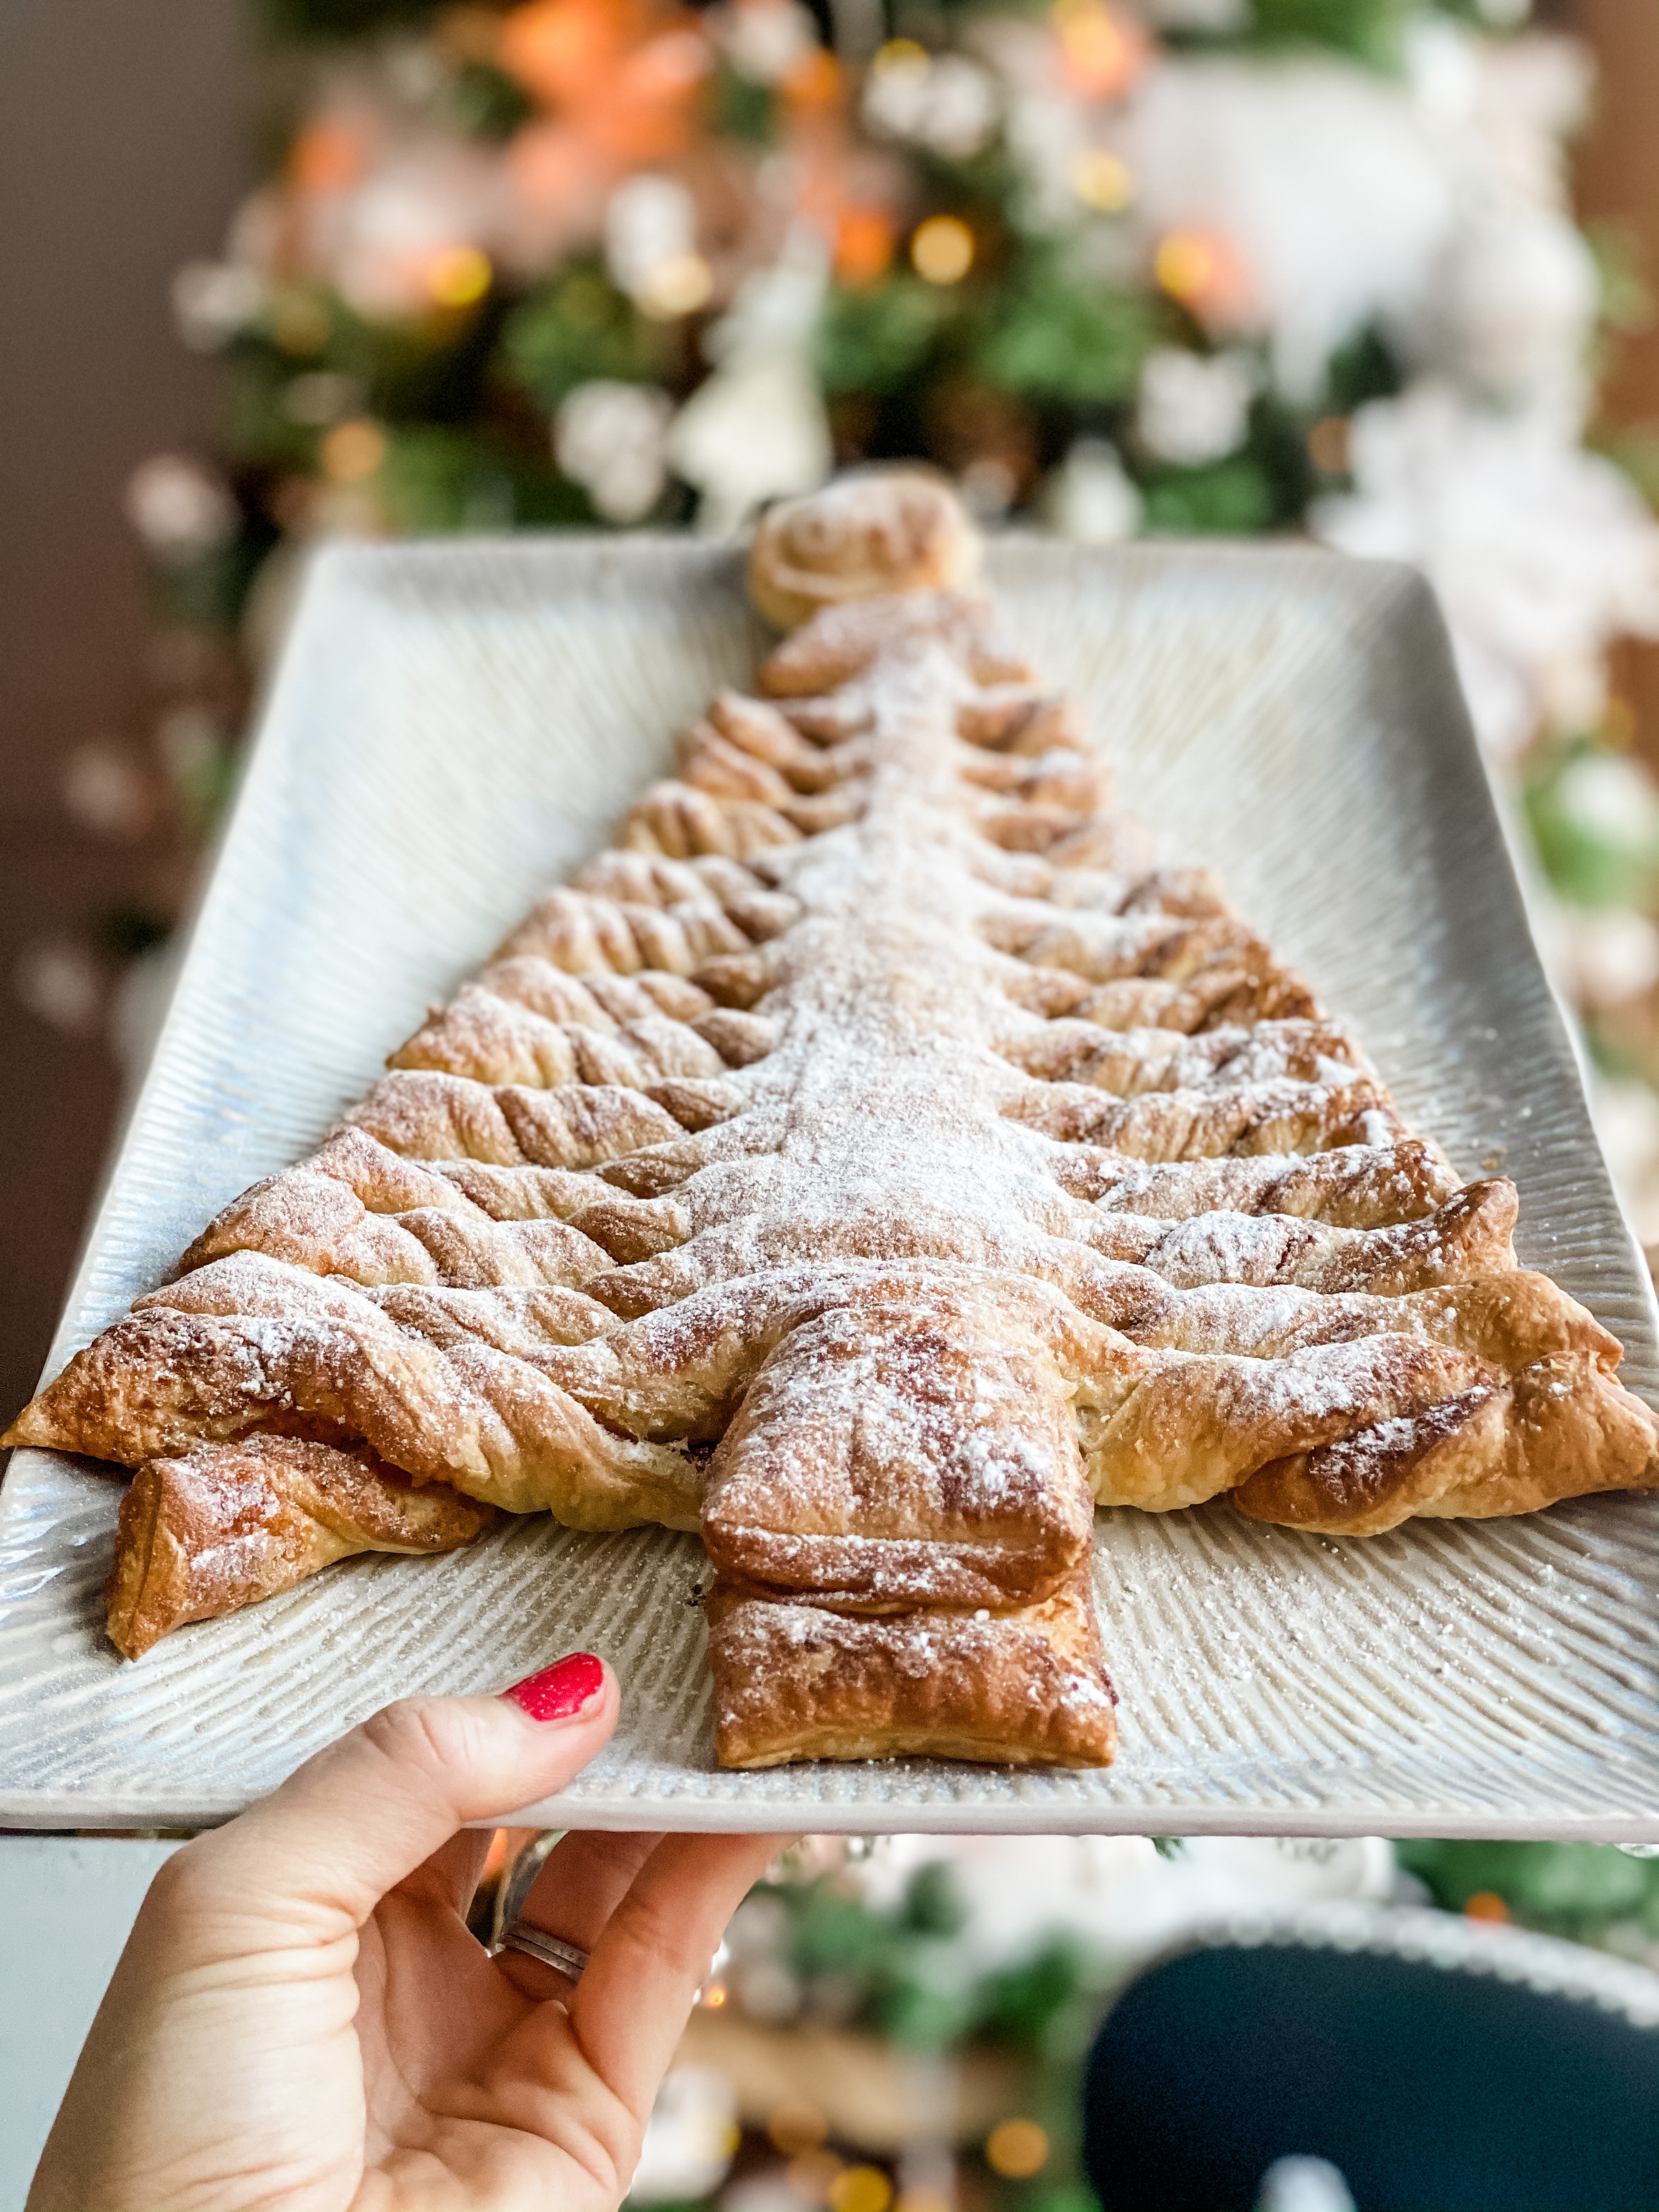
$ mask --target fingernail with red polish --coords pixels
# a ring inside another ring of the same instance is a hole
[[[603,1692],[605,1680],[604,1663],[593,1654],[580,1652],[570,1655],[501,1693],[538,1723],[574,1717]]]

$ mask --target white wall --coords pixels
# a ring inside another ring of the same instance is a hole
[[[176,1843],[0,1837],[0,2212],[21,2212],[30,2179],[83,2040],[151,1877]]]

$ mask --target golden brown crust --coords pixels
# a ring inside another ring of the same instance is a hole
[[[424,1481],[443,1481],[517,1513],[551,1509],[570,1525],[616,1529],[652,1521],[689,1528],[697,1526],[698,1472],[682,1449],[612,1433],[552,1376],[559,1346],[594,1333],[590,1304],[558,1290],[478,1292],[394,1285],[371,1297],[339,1277],[325,1278],[243,1252],[212,1263],[155,1294],[85,1348],[15,1424],[10,1441],[76,1449],[132,1464],[264,1431],[368,1445],[390,1465]]]
[[[944,480],[918,469],[872,469],[847,477],[827,491],[775,505],[763,519],[755,535],[749,562],[749,590],[757,611],[779,629],[793,630],[826,606],[890,592],[954,588],[970,580],[978,566],[978,539]]]
[[[1152,1270],[1180,1290],[1212,1285],[1291,1285],[1329,1296],[1355,1293],[1396,1298],[1424,1288],[1506,1271],[1515,1266],[1510,1238],[1517,1209],[1513,1185],[1497,1181],[1468,1186],[1425,1218],[1376,1228],[1342,1228],[1283,1213],[1243,1214],[1216,1209],[1170,1223],[1127,1211],[1103,1214],[1090,1239],[1096,1249]]]
[[[1081,1085],[1059,1082],[1032,1085],[1006,1109],[1009,1117],[1058,1140],[1109,1147],[1133,1159],[1162,1162],[1234,1154],[1311,1152],[1352,1144],[1386,1142],[1406,1133],[1383,1087],[1364,1078],[1339,1085],[1272,1079],[1215,1093],[1204,1091],[1160,1091],[1121,1099]]]
[[[1055,1176],[1064,1188],[1104,1212],[1139,1214],[1165,1221],[1187,1220],[1211,1212],[1278,1215],[1348,1229],[1370,1230],[1415,1222],[1455,1196],[1458,1180],[1437,1150],[1418,1137],[1401,1136],[1383,1145],[1353,1144],[1307,1155],[1228,1155],[1166,1163],[1141,1163],[1114,1151],[1080,1145],[1066,1147],[1055,1162]]]
[[[1002,1607],[1048,1595],[1089,1553],[1093,1518],[1066,1389],[1048,1346],[1006,1303],[966,1288],[833,1308],[802,1322],[782,1339],[756,1374],[713,1462],[703,1504],[703,1536],[721,1574],[857,1611],[903,1613],[920,1604]]]
[[[1659,1423],[1647,1407],[1613,1382],[1591,1352],[1565,1352],[1525,1367],[1510,1381],[1495,1376],[1412,1417],[1362,1429],[1328,1446],[1267,1464],[1232,1492],[1233,1502],[1248,1517],[1323,1533],[1367,1536],[1392,1528],[1410,1516],[1483,1517],[1532,1511],[1561,1498],[1613,1489],[1659,1487]]]
[[[906,1754],[1079,1768],[1109,1765],[1115,1744],[1115,1698],[1103,1666],[1094,1604],[1085,1573],[1079,1571],[1045,1602],[1014,1612],[928,1610],[877,1620],[851,1618],[809,1605],[769,1602],[739,1588],[718,1587],[708,1602],[709,1656],[716,1686],[716,1753],[725,1767],[763,1768],[805,1759],[882,1758]]]
[[[419,1487],[365,1450],[346,1451],[302,1440],[262,1435],[234,1446],[201,1445],[179,1458],[153,1460],[139,1468],[123,1500],[116,1560],[105,1591],[108,1633],[123,1656],[135,1660],[176,1626],[222,1615],[295,1585],[338,1559],[368,1551],[417,1554],[452,1551],[473,1541],[495,1519],[494,1510],[441,1486]]]

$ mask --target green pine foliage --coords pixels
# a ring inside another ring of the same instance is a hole
[[[986,381],[1029,400],[1087,409],[1130,399],[1146,355],[1158,340],[1163,316],[1155,297],[1078,280],[1052,252],[1032,250],[990,304],[974,356],[975,368]]]
[[[1552,885],[1569,903],[1585,908],[1632,907],[1650,911],[1659,908],[1659,815],[1626,806],[1613,813],[1604,806],[1583,806],[1577,770],[1605,750],[1599,732],[1549,749],[1536,763],[1522,795],[1538,854]]]
[[[1634,1858],[1612,1846],[1530,1842],[1409,1840],[1395,1844],[1399,1863],[1427,1884],[1437,1905],[1458,1912],[1477,1894],[1490,1893],[1501,1899],[1515,1919],[1534,1928],[1581,1941],[1600,1941],[1611,1930],[1626,1929],[1650,1942],[1659,1942],[1659,1861]]]
[[[548,460],[538,465],[486,434],[466,428],[416,424],[391,429],[378,486],[395,527],[410,535],[425,535],[592,523],[592,513],[581,492],[558,477]]]
[[[1248,34],[1252,44],[1268,48],[1299,46],[1339,52],[1375,68],[1391,70],[1400,64],[1404,29],[1411,15],[1419,11],[1413,0],[1252,0]]]
[[[809,2012],[830,2013],[910,2049],[941,2051],[977,2033],[1051,2057],[1080,2054],[1099,2011],[1100,1984],[1073,1946],[1058,1938],[1011,1967],[979,1972],[958,1939],[967,1917],[948,1863],[928,1863],[917,1870],[896,1908],[878,1911],[835,1879],[773,1888],[789,1912],[788,1963],[805,1987]]]
[[[722,58],[714,70],[712,98],[714,131],[720,137],[750,145],[766,145],[774,135],[774,99],[769,88],[740,75]]]
[[[1145,528],[1153,535],[1255,535],[1267,529],[1274,520],[1276,503],[1273,484],[1261,461],[1243,453],[1197,467],[1159,469],[1148,474],[1143,482]]]
[[[447,121],[464,136],[505,141],[535,113],[534,104],[517,81],[499,68],[471,60],[458,66],[447,80],[443,93],[443,109]]]
[[[649,322],[610,280],[597,256],[581,254],[568,260],[548,284],[532,294],[508,318],[502,333],[502,366],[523,387],[538,407],[550,414],[574,386],[593,379],[641,383],[660,377],[667,367],[664,325]]]
[[[816,359],[820,379],[828,395],[860,394],[881,400],[909,387],[923,376],[931,357],[941,353],[954,313],[950,295],[901,270],[871,285],[832,287],[817,333]]]

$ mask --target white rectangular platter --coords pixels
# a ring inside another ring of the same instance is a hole
[[[1096,1581],[1109,1661],[1121,1695],[1119,1761],[1099,1773],[1041,1773],[915,1760],[726,1773],[714,1769],[695,1539],[657,1530],[594,1537],[526,1519],[453,1557],[352,1561],[241,1615],[185,1629],[129,1666],[102,1639],[100,1607],[119,1486],[88,1462],[19,1453],[0,1492],[0,1825],[63,1827],[195,1825],[229,1815],[339,1730],[401,1692],[498,1689],[576,1646],[603,1652],[624,1683],[623,1722],[607,1753],[539,1816],[550,1825],[647,1828],[1459,1834],[1659,1840],[1659,1498],[1595,1498],[1517,1522],[1418,1524],[1348,1543],[1247,1523],[1224,1503],[1170,1516],[1102,1516]],[[681,541],[555,538],[331,550],[317,563],[200,915],[174,1002],[52,1354],[51,1370],[156,1280],[222,1202],[310,1148],[392,1049],[545,887],[593,852],[714,687],[746,678],[760,641],[744,607],[738,556]],[[1362,1032],[1405,1109],[1469,1174],[1500,1166],[1521,1188],[1522,1259],[1547,1268],[1626,1341],[1626,1378],[1651,1398],[1659,1384],[1653,1298],[1596,1152],[1569,1043],[1535,957],[1431,598],[1407,572],[1299,550],[1076,549],[1012,539],[995,548],[991,580],[1046,676],[1071,687],[1170,857],[1215,863],[1237,905]]]

